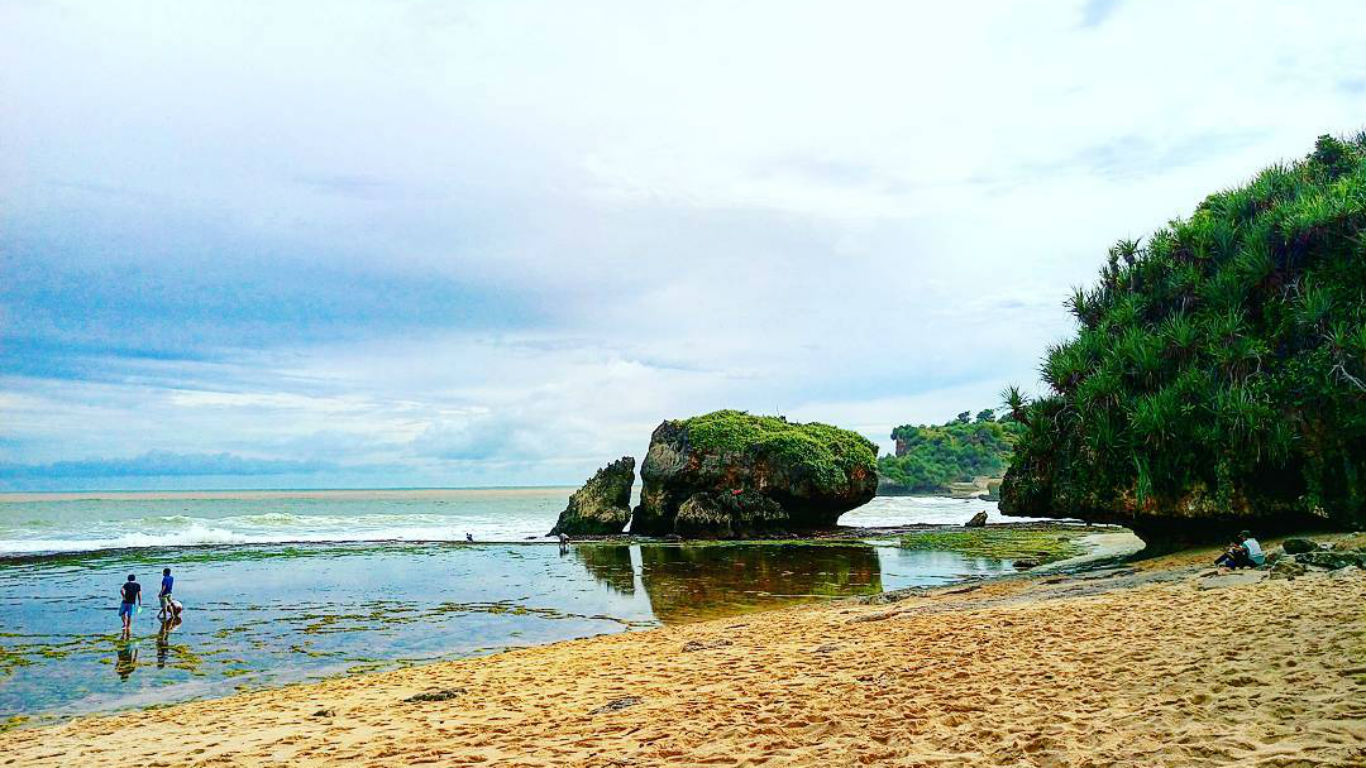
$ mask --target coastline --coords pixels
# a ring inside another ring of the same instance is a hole
[[[997,550],[985,553],[905,546],[895,535],[871,539],[677,542],[644,539],[577,543],[563,550],[551,542],[358,542],[108,549],[93,553],[12,557],[0,561],[8,571],[0,596],[11,620],[0,642],[0,722],[21,715],[27,728],[83,715],[124,711],[357,673],[454,659],[608,633],[683,623],[908,588],[944,585],[1013,571],[1011,559]],[[188,614],[183,626],[162,627],[150,612],[135,620],[129,638],[114,634],[118,624],[104,590],[130,573],[141,574],[171,567]],[[1036,546],[1056,537],[1034,535],[1017,556],[1034,556]]]
[[[1366,646],[1361,605],[1366,602],[1366,571],[1355,569],[1310,574],[1293,581],[1205,576],[1211,551],[1197,550],[1108,569],[1017,576],[952,587],[853,599],[514,650],[490,656],[336,679],[177,705],[138,715],[127,712],[0,734],[5,764],[20,765],[395,765],[399,764],[602,765],[718,764],[847,765],[884,761],[907,765],[1087,765],[1360,764],[1366,751]],[[442,701],[406,701],[425,692]]]

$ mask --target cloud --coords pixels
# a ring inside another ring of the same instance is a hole
[[[53,479],[143,477],[228,476],[253,476],[313,473],[329,469],[330,465],[317,462],[250,458],[228,453],[206,454],[184,454],[154,451],[128,458],[98,458],[37,464],[0,463],[0,478],[30,478]]]
[[[183,476],[183,483],[452,485],[579,482],[609,457],[640,454],[658,421],[727,406],[849,425],[879,439],[900,422],[935,422],[992,404],[1004,383],[1034,384],[1041,350],[1073,328],[1061,304],[1069,286],[1091,280],[1115,238],[1142,235],[1270,162],[1306,153],[1317,134],[1359,130],[1366,8],[1357,2],[1160,4],[833,4],[441,3],[296,3],[252,8],[192,0],[129,14],[110,4],[9,4],[0,9],[0,88],[11,106],[0,126],[0,463],[35,468],[126,455],[238,456],[318,468],[282,474]],[[128,475],[108,483],[171,483],[175,478]]]

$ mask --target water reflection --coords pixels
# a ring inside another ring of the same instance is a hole
[[[777,544],[769,545],[717,545],[695,546],[659,545],[584,545],[573,547],[574,555],[596,580],[625,595],[635,594],[637,579],[647,596],[655,618],[666,624],[682,623],[832,597],[876,593],[883,590],[879,555],[874,547],[866,544],[828,545]]]
[[[629,596],[635,594],[635,572],[632,560],[632,550],[639,550],[639,546],[615,545],[581,545],[568,548],[574,556],[597,581],[609,587],[618,593]]]
[[[135,670],[138,662],[138,648],[130,641],[125,641],[118,646],[116,652],[115,671],[121,680],[126,682]]]
[[[181,625],[181,619],[178,614],[172,614],[161,619],[161,623],[157,638],[157,661],[156,666],[160,669],[165,668],[171,647],[168,636]]]

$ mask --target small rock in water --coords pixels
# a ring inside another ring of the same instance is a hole
[[[448,701],[466,693],[466,689],[462,688],[451,688],[434,691],[424,692],[403,700],[407,703],[419,703]]]
[[[1320,548],[1319,544],[1311,540],[1304,538],[1289,538],[1284,541],[1282,546],[1285,553],[1290,554],[1298,554],[1312,552],[1319,550]]]
[[[1015,569],[1020,571],[1029,570],[1037,567],[1041,564],[1038,561],[1029,559],[1014,560],[1012,564]]]
[[[592,710],[589,714],[594,715],[621,710],[641,703],[642,698],[634,696],[629,696],[610,701],[604,706]]]
[[[985,527],[988,519],[987,512],[984,510],[975,514],[965,525],[965,527]]]

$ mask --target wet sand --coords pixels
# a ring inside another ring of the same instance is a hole
[[[881,596],[519,650],[500,655],[362,676],[0,734],[0,765],[124,766],[403,765],[598,766],[702,765],[847,766],[1366,766],[1366,570],[1315,573],[1292,581],[1262,579],[1261,574],[1209,575],[1207,551],[1081,574],[1048,574],[903,596]],[[424,692],[444,701],[404,701]]]

